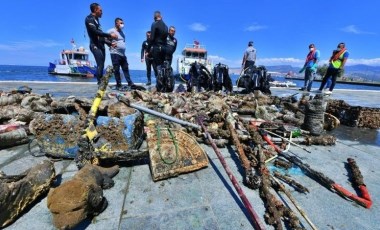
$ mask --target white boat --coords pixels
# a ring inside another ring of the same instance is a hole
[[[89,59],[89,54],[88,50],[87,50],[82,47],[76,48],[76,44],[73,44],[73,48],[71,49],[62,50],[60,53],[59,59],[53,63],[49,61],[48,74],[59,75],[73,76],[86,77],[94,77],[96,72],[96,68]]]
[[[180,58],[178,58],[177,63],[178,80],[187,81],[190,79],[189,72],[192,63],[197,62],[205,66],[210,73],[212,73],[213,68],[213,64],[211,60],[207,58],[207,51],[205,46],[200,44],[198,41],[194,41],[194,43],[192,44],[186,44],[185,48],[183,50]]]
[[[296,87],[296,83],[289,81],[282,82],[280,81],[271,81],[273,82],[269,82],[271,87]]]

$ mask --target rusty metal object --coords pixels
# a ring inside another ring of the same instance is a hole
[[[45,160],[20,175],[24,175],[24,176],[9,182],[1,180],[1,175],[0,179],[0,228],[4,227],[15,221],[19,215],[35,201],[44,194],[47,193],[53,180],[55,177],[55,172],[53,163],[51,161]]]
[[[303,143],[309,146],[312,145],[335,145],[336,141],[336,137],[331,135],[323,135],[321,136],[309,136],[305,137],[304,141]]]
[[[284,193],[289,199],[308,223],[313,230],[317,230],[317,228],[312,222],[309,218],[306,213],[300,206],[296,201],[289,190],[285,188],[284,184],[282,183],[273,176],[271,176],[271,179],[273,179],[275,185],[274,187]],[[299,223],[292,223],[293,227],[299,225]],[[291,216],[291,212],[287,215]],[[294,219],[294,218],[295,217],[291,218]]]
[[[233,175],[231,170],[228,166],[225,160],[220,152],[214,143],[214,142],[211,136],[208,132],[207,129],[204,124],[201,117],[198,117],[198,122],[202,128],[210,142],[212,143],[212,147],[225,170],[228,176],[234,187],[241,199],[250,217],[254,224],[255,229],[261,230],[265,229],[265,228],[256,212],[254,210],[251,204],[245,195],[234,175]]]
[[[351,106],[342,100],[329,100],[326,112],[330,113],[339,119],[342,124],[350,126],[364,127],[369,128],[375,129],[380,128],[380,108],[373,108],[357,106]]]
[[[273,164],[277,167],[284,168],[284,169],[288,169],[292,167],[293,166],[291,162],[286,161],[278,159],[276,159]]]
[[[270,173],[265,164],[265,157],[260,144],[258,148],[259,164],[259,171],[261,172],[262,180],[262,185],[260,188],[260,196],[264,201],[266,206],[266,210],[265,217],[268,224],[272,225],[276,229],[284,229],[281,221],[282,218],[292,229],[303,229],[300,224],[300,222],[298,218],[291,209],[287,207],[271,193],[270,189],[272,186],[272,177]]]
[[[283,204],[275,198],[275,196],[270,192],[271,185],[269,177],[270,174],[268,169],[266,168],[265,163],[265,157],[261,148],[260,146],[258,152],[259,164],[259,170],[261,173],[262,183],[259,189],[259,193],[265,204],[266,208],[265,219],[268,224],[274,226],[276,230],[277,229],[283,229],[281,218],[281,214],[279,209],[283,209]]]
[[[254,175],[252,167],[250,163],[250,162],[245,154],[242,144],[241,144],[237,134],[236,131],[234,123],[235,123],[231,113],[228,113],[226,120],[227,121],[227,125],[231,135],[231,137],[235,146],[237,150],[238,155],[245,172],[244,178],[244,182],[249,186],[247,187],[252,187],[251,179],[252,179]]]
[[[92,144],[95,149],[96,156],[100,159],[121,160],[125,157],[125,161],[129,160],[127,154],[120,154],[123,152],[127,152],[130,150],[134,150],[138,148],[144,131],[143,129],[144,123],[143,118],[143,114],[138,111],[134,110],[134,113],[124,116],[120,118],[99,116],[96,120],[97,125],[96,129],[99,134],[99,138],[94,140]],[[107,148],[102,150],[101,146],[105,143],[107,143]]]
[[[285,182],[291,186],[297,191],[303,193],[309,193],[309,190],[301,184],[296,181],[295,180],[276,171],[274,172],[274,176]]]
[[[355,186],[365,185],[364,182],[364,180],[359,168],[356,163],[356,162],[353,158],[349,158],[347,159],[349,167],[352,173],[352,181]]]
[[[360,193],[360,197],[366,206],[366,208],[370,208],[372,204],[372,200],[370,195],[365,184],[364,185],[364,180],[359,168],[356,163],[356,161],[352,158],[348,158],[347,161],[348,161],[349,169],[351,170],[352,178],[352,182],[355,187],[357,187],[361,194]]]
[[[194,138],[181,130],[166,128],[156,127],[154,123],[149,124],[149,130],[147,133],[147,141],[149,149],[150,166],[153,180],[156,181],[176,176],[180,174],[197,170],[208,166],[208,158],[203,148],[198,144]]]
[[[78,146],[77,143],[81,135],[81,133],[84,128],[84,121],[79,120],[79,118],[75,116],[71,115],[53,114],[45,114],[38,117],[31,122],[29,126],[32,133],[34,134],[38,144],[40,147],[42,152],[50,156],[56,157],[71,158],[75,158],[78,150]]]

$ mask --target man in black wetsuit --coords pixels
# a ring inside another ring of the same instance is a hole
[[[151,70],[153,62],[153,58],[152,58],[151,54],[148,49],[149,40],[152,32],[148,31],[146,33],[146,40],[142,43],[141,54],[141,62],[144,62],[144,59],[146,64],[147,78],[148,81],[147,81],[146,85],[151,85]],[[156,72],[155,75],[157,75]]]
[[[177,45],[177,39],[174,37],[175,33],[175,28],[174,26],[170,26],[169,29],[169,33],[167,39],[166,47],[165,50],[166,54],[166,58],[165,59],[169,61],[171,67],[174,52],[176,51]]]
[[[165,47],[167,39],[168,33],[168,29],[167,25],[163,22],[161,14],[159,11],[155,11],[154,14],[154,18],[155,22],[152,23],[151,28],[151,36],[149,40],[148,49],[148,51],[150,51],[152,46],[153,67],[155,72],[156,78],[157,76],[159,71],[165,59]]]
[[[105,49],[104,44],[106,43],[111,46],[111,42],[107,38],[117,39],[117,35],[115,34],[104,33],[101,28],[100,24],[99,19],[102,15],[102,10],[101,6],[97,3],[92,3],[90,6],[91,13],[85,19],[85,23],[88,34],[90,41],[90,49],[94,56],[97,66],[97,70],[96,75],[99,86],[103,73],[105,58]]]

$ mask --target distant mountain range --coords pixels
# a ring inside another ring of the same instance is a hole
[[[345,69],[345,76],[355,78],[361,79],[365,79],[368,81],[375,81],[380,82],[380,66],[371,66],[365,65],[359,64],[361,65],[356,65],[346,66]],[[287,73],[292,72],[298,75],[298,71],[302,68],[298,67],[294,67],[290,65],[278,65],[276,66],[266,66],[267,70],[270,72],[277,72],[285,75]],[[241,68],[230,68],[230,72],[232,73],[239,74],[241,70]]]

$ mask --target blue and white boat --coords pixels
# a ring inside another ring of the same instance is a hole
[[[211,73],[212,73],[213,68],[213,64],[211,60],[207,58],[207,51],[205,46],[200,44],[198,41],[194,41],[194,43],[192,44],[186,44],[185,48],[183,49],[181,57],[178,58],[177,63],[177,80],[181,80],[186,82],[190,79],[189,72],[191,65],[195,62],[197,62],[205,66],[207,70]]]
[[[82,47],[76,48],[76,44],[73,44],[73,49],[61,50],[59,59],[54,61],[54,63],[50,62],[49,61],[48,74],[59,75],[71,76],[84,77],[94,77],[96,72],[96,68],[89,59],[89,54],[88,50],[87,50]]]

